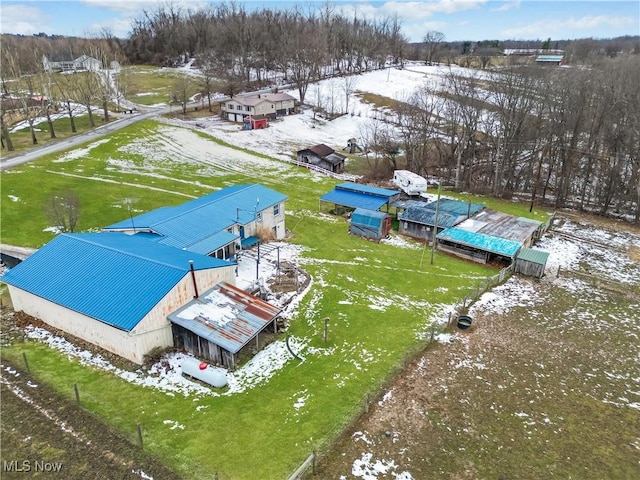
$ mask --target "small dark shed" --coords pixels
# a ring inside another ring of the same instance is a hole
[[[378,241],[388,235],[391,228],[391,216],[383,212],[357,208],[353,213],[351,217],[349,233],[361,236]]]
[[[345,161],[346,157],[336,152],[331,148],[323,144],[319,144],[302,150],[297,151],[297,161],[303,163],[308,163],[329,171],[336,173],[342,173],[344,170]]]
[[[515,262],[515,273],[520,273],[527,276],[532,276],[540,279],[544,274],[545,268],[550,253],[537,249],[522,247],[519,252]]]

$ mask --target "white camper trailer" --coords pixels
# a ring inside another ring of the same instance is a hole
[[[411,196],[424,194],[427,190],[427,180],[413,172],[406,170],[395,170],[392,182],[405,193]]]

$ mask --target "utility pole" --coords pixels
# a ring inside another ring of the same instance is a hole
[[[431,253],[430,264],[433,264],[434,259],[434,255],[436,244],[436,237],[437,233],[440,201],[441,189],[441,182],[438,178],[438,193],[435,218],[434,229],[432,235],[432,246]]]

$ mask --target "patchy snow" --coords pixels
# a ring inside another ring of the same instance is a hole
[[[176,421],[170,420],[165,420],[164,419],[163,424],[167,425],[171,425],[170,429],[172,430],[177,429],[185,430],[185,426]]]
[[[59,157],[52,162],[59,163],[71,161],[79,159],[79,158],[88,157],[92,149],[93,149],[112,140],[107,137],[98,140],[84,147],[80,148],[76,148],[69,151]]]
[[[12,195],[8,195],[8,198],[13,202],[17,202],[21,199],[19,197]]]
[[[356,459],[353,464],[351,473],[354,477],[361,478],[364,480],[377,480],[380,478],[393,478],[403,480],[413,480],[412,476],[408,471],[396,472],[399,467],[394,460],[373,460],[373,454],[369,453],[363,453],[360,459]]]

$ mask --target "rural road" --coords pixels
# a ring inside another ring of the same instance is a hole
[[[0,172],[22,164],[29,162],[47,154],[65,150],[96,139],[104,135],[126,127],[140,121],[151,118],[170,111],[170,107],[162,107],[129,115],[125,115],[110,123],[62,140],[49,143],[40,147],[36,147],[27,151],[18,154],[7,156],[3,156],[0,160]]]

